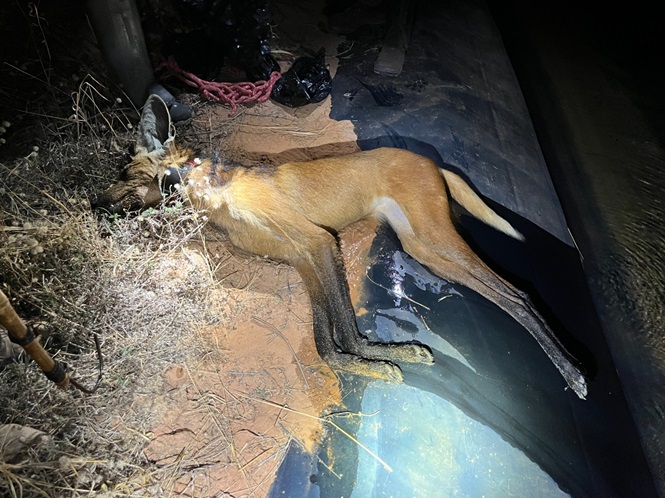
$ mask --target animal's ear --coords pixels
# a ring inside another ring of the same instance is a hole
[[[167,143],[175,137],[172,132],[171,119],[168,109],[164,101],[158,95],[152,94],[148,97],[143,108],[139,125],[139,137],[137,145],[137,152],[143,150],[148,153],[163,149]]]

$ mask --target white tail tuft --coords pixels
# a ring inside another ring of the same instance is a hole
[[[464,207],[467,211],[480,220],[498,230],[518,240],[523,241],[525,240],[524,236],[512,227],[509,222],[502,218],[487,205],[471,188],[459,175],[446,170],[439,169],[446,182],[452,197]]]

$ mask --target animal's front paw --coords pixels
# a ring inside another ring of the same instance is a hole
[[[411,363],[434,364],[434,358],[428,347],[417,343],[373,343],[363,342],[358,355],[364,358],[381,362],[402,363],[402,362]]]
[[[388,361],[379,361],[366,359],[353,355],[343,354],[334,359],[327,361],[332,368],[363,376],[381,379],[390,382],[402,383],[403,379],[402,370],[396,365]]]
[[[380,356],[378,355],[374,358],[397,363],[420,363],[430,365],[434,363],[434,358],[430,350],[425,346],[413,343],[400,343],[396,344],[387,344],[377,345]]]
[[[389,362],[369,361],[368,363],[375,375],[370,374],[370,376],[374,376],[388,382],[401,383],[403,382],[403,375],[401,369],[396,365]]]
[[[413,363],[421,363],[430,365],[434,363],[434,357],[431,351],[427,347],[417,344],[406,344],[402,345],[396,346],[403,350],[401,361]]]

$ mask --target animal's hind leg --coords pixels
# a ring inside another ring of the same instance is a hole
[[[527,295],[515,288],[492,271],[466,244],[457,233],[445,233],[446,239],[436,244],[432,240],[432,247],[426,245],[412,233],[402,231],[399,235],[404,248],[407,252],[442,278],[456,282],[468,287],[490,300],[510,315],[532,335],[560,372],[570,387],[583,399],[586,394],[586,380],[576,365],[575,361],[537,311]]]

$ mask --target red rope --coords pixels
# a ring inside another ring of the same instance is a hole
[[[236,114],[238,104],[251,103],[260,103],[266,101],[270,96],[275,82],[281,77],[280,73],[276,71],[271,74],[269,80],[265,81],[233,83],[223,82],[213,82],[200,79],[199,77],[180,68],[173,57],[170,57],[158,66],[158,70],[163,68],[167,70],[173,75],[189,86],[197,89],[204,98],[220,103],[225,104],[231,107],[231,115]]]

